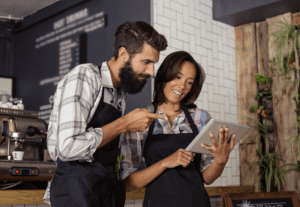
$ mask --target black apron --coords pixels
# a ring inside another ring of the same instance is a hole
[[[210,207],[210,199],[204,187],[204,183],[200,169],[201,154],[196,154],[194,160],[186,168],[179,166],[175,168],[171,168],[166,170],[148,185],[146,187],[145,198],[143,203],[143,207]],[[170,134],[157,134],[153,135],[154,121],[150,126],[144,149],[144,154],[147,167],[167,157],[172,154],[180,148],[185,149],[198,133],[198,130],[187,109],[183,109],[185,114],[194,133]]]
[[[124,207],[126,193],[124,181],[118,179],[115,173],[115,168],[117,157],[119,154],[118,144],[119,146],[119,136],[100,148],[93,155],[94,159],[93,162],[86,162],[72,161],[64,162],[57,159],[57,171],[51,183],[50,192],[50,200],[52,207]],[[104,93],[102,93],[102,97],[100,102],[91,121],[87,124],[87,129],[91,127],[98,128],[112,122],[122,116],[122,113],[109,104],[103,102],[103,97]]]

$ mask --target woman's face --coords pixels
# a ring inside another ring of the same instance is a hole
[[[176,77],[172,80],[166,83],[165,87],[164,88],[164,94],[166,98],[165,102],[167,103],[171,103],[180,105],[180,102],[190,91],[194,82],[194,80],[196,76],[196,67],[191,63],[187,61],[186,61],[184,62],[183,62],[180,68],[180,70]]]

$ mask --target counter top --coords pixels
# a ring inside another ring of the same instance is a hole
[[[4,205],[25,204],[36,204],[45,203],[42,201],[45,191],[45,190],[0,190],[0,205]],[[254,186],[230,186],[226,187],[205,187],[210,197],[211,196],[221,196],[221,194],[226,193],[247,193],[254,192]],[[145,188],[141,189],[126,193],[126,200],[144,199]]]

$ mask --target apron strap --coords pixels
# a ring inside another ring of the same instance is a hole
[[[199,133],[197,128],[192,118],[191,117],[189,112],[188,109],[185,108],[183,109],[187,119],[188,119],[188,121],[192,130],[195,135],[197,135]]]

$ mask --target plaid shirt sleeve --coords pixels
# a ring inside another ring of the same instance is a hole
[[[93,155],[96,150],[97,146],[101,143],[103,136],[101,128],[90,128],[86,131],[87,124],[90,119],[90,113],[94,106],[95,101],[99,99],[99,92],[101,95],[102,89],[98,68],[91,64],[84,64],[76,67],[66,75],[58,85],[55,97],[54,104],[49,124],[47,144],[49,152],[53,160],[56,161],[58,156],[61,161],[72,161],[76,160],[89,162],[93,161]]]

